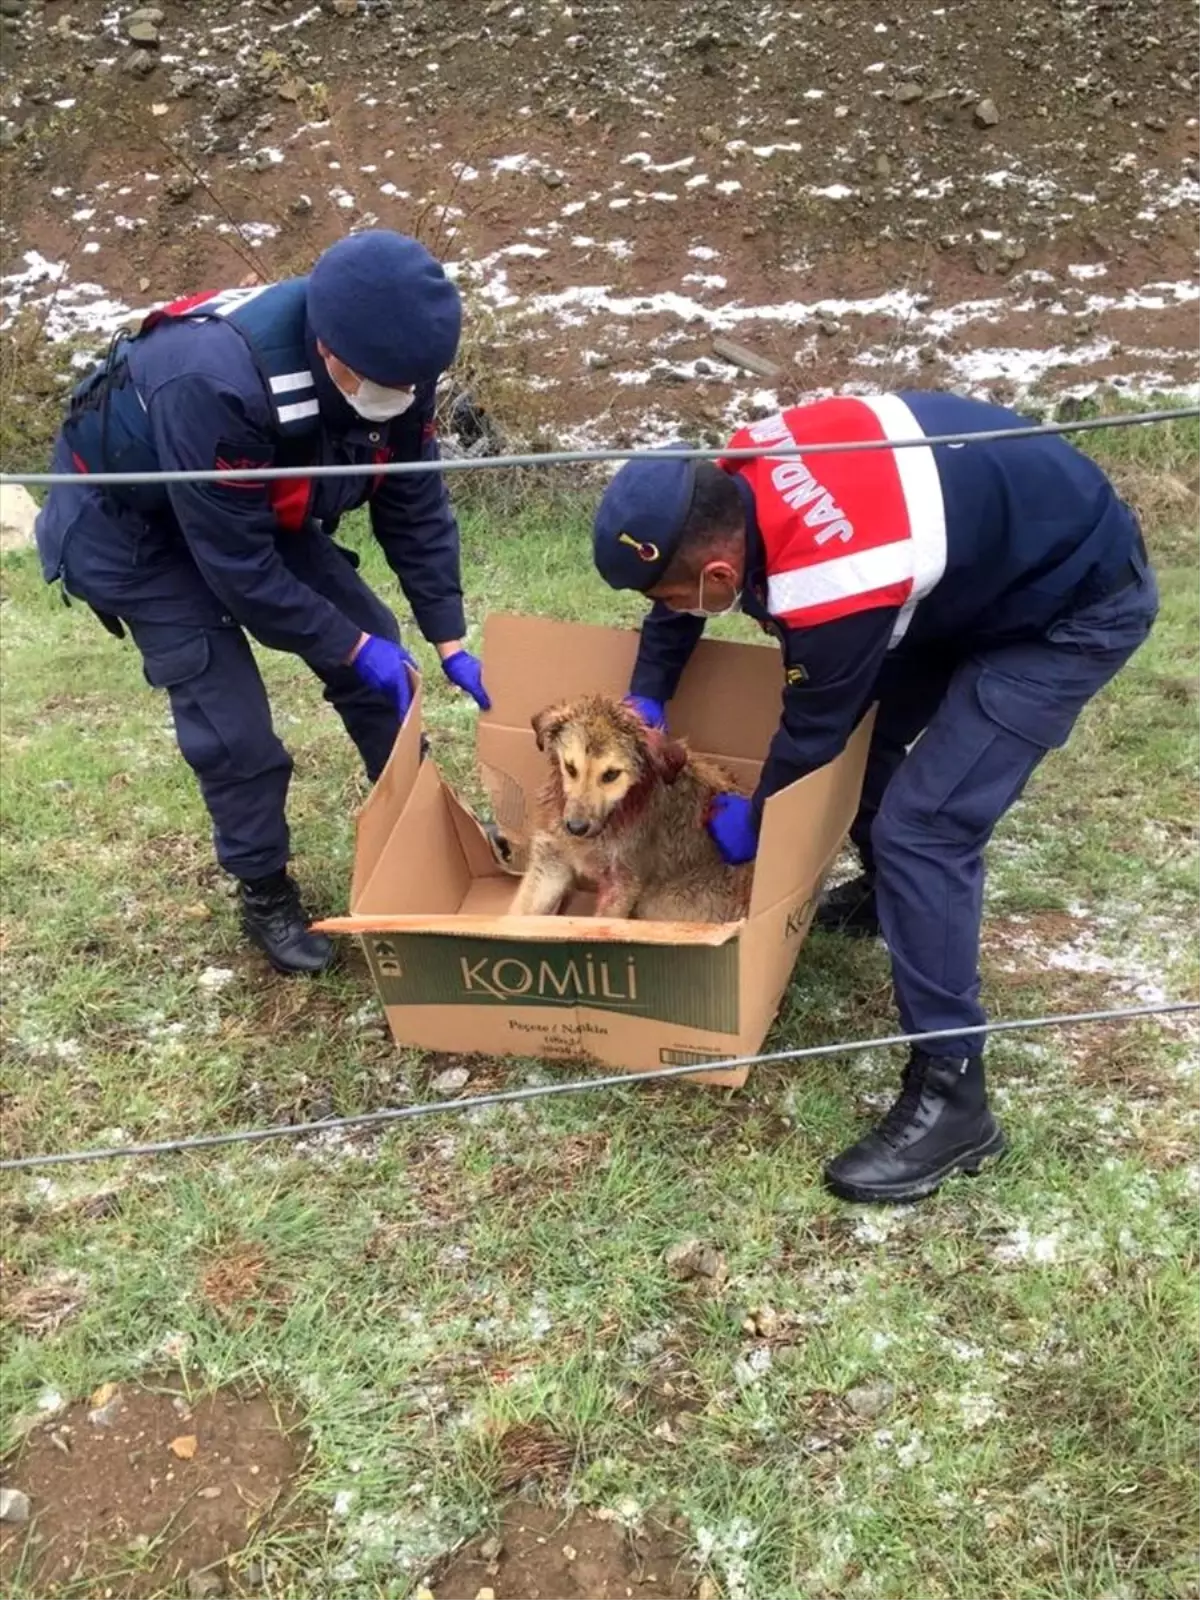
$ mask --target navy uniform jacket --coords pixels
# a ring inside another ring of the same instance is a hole
[[[413,407],[389,423],[365,422],[347,405],[330,379],[303,319],[303,278],[267,288],[255,303],[275,338],[253,346],[230,318],[168,316],[127,346],[129,389],[144,407],[143,440],[153,458],[137,463],[166,469],[246,467],[246,479],[172,484],[150,515],[172,521],[206,581],[236,621],[275,648],[291,651],[320,669],[345,661],[362,631],[329,601],[294,577],[279,556],[281,540],[332,534],[341,515],[368,503],[372,528],[412,608],[421,633],[433,644],[456,639],[465,634],[458,529],[440,473],[255,482],[256,466],[430,460],[439,456],[434,425],[435,384],[418,385]],[[57,534],[52,495],[37,530],[45,575],[51,582],[61,571],[62,541]],[[61,439],[55,458],[72,460],[69,427]],[[105,462],[85,463],[75,454],[75,467],[99,470]],[[71,521],[64,504],[62,537]]]
[[[1109,591],[1141,539],[1135,518],[1097,465],[1056,435],[1026,439],[791,459],[722,462],[742,491],[747,514],[746,574],[741,609],[780,640],[784,670],[781,723],[767,755],[755,801],[756,819],[768,796],[837,756],[872,700],[883,664],[930,653],[953,661],[978,650],[1040,635],[1056,617]],[[999,407],[944,394],[908,392],[868,399],[836,399],[790,410],[735,435],[729,448],[867,438],[898,438],[1014,427],[1026,420]],[[667,702],[706,624],[655,603],[644,623],[630,692]]]

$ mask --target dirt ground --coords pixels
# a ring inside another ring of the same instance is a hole
[[[474,1539],[427,1585],[434,1600],[474,1600],[490,1591],[491,1600],[682,1600],[696,1593],[696,1578],[691,1568],[681,1565],[681,1542],[671,1527],[651,1528],[636,1535],[617,1519],[601,1520],[580,1509],[568,1515],[550,1508],[518,1501],[505,1510],[498,1533]]]
[[[690,428],[716,432],[781,398],[843,386],[950,385],[1003,400],[1113,385],[1135,391],[1196,385],[1196,18],[1183,0],[1031,0],[810,4],[691,0],[690,4],[347,0],[165,1],[139,13],[90,0],[12,0],[5,8],[0,171],[6,198],[0,253],[4,315],[31,309],[50,335],[105,331],[128,312],[186,290],[303,270],[321,247],[349,229],[383,223],[419,232],[475,293],[463,364],[514,432],[622,441]],[[756,354],[756,373],[713,341],[730,335]]]
[[[110,1385],[66,1409],[28,1435],[18,1453],[0,1469],[3,1486],[29,1497],[29,1521],[0,1523],[0,1587],[9,1595],[51,1595],[67,1584],[94,1580],[93,1593],[132,1597],[168,1593],[199,1600],[226,1592],[232,1573],[254,1580],[253,1565],[229,1560],[251,1543],[268,1519],[283,1512],[304,1453],[303,1441],[290,1431],[294,1419],[278,1416],[268,1398],[222,1391],[191,1401],[175,1381],[160,1388]]]
[[[87,1399],[65,1408],[28,1434],[21,1449],[0,1470],[0,1484],[28,1497],[28,1521],[0,1523],[0,1586],[12,1596],[51,1595],[82,1583],[99,1596],[176,1596],[202,1600],[269,1587],[270,1573],[252,1551],[256,1535],[291,1509],[305,1448],[291,1417],[279,1417],[268,1398],[221,1391],[194,1401],[171,1381],[160,1388],[108,1384]],[[522,1497],[557,1482],[567,1457],[534,1429],[518,1428],[501,1443],[498,1486],[517,1496],[503,1508],[496,1533],[481,1534],[462,1547],[416,1592],[442,1600],[520,1600],[682,1600],[697,1593],[698,1575],[684,1557],[684,1538],[667,1516],[646,1515],[635,1529],[611,1513],[569,1512]]]

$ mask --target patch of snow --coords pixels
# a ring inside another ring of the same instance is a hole
[[[201,974],[197,980],[198,986],[211,992],[218,992],[234,981],[236,975],[233,969],[221,967],[207,967]]]
[[[746,1356],[738,1358],[733,1367],[734,1378],[740,1388],[755,1384],[771,1370],[772,1358],[769,1345],[763,1344],[754,1347]]]
[[[963,1423],[966,1428],[973,1431],[983,1428],[992,1421],[1002,1419],[1006,1414],[994,1395],[984,1392],[969,1390],[958,1395],[958,1403]]]
[[[492,159],[490,163],[495,176],[504,173],[516,173],[523,174],[540,170],[544,164],[526,152],[510,156]]]
[[[1010,1230],[1007,1239],[998,1244],[992,1252],[995,1259],[1006,1264],[1031,1263],[1037,1265],[1053,1265],[1059,1261],[1066,1236],[1061,1228],[1055,1228],[1045,1233],[1034,1233],[1026,1223],[1020,1223]]]
[[[721,1576],[727,1600],[750,1600],[749,1579],[749,1567],[745,1554],[760,1536],[758,1530],[745,1519],[740,1517],[732,1520],[727,1526],[714,1529],[703,1526],[697,1527],[695,1537],[697,1555],[701,1565],[714,1567]]]

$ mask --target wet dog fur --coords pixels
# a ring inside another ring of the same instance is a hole
[[[549,706],[531,720],[539,749],[549,757],[550,773],[537,801],[527,867],[511,909],[513,915],[552,915],[572,890],[589,884],[597,888],[596,916],[671,921],[718,922],[737,920],[748,910],[752,866],[727,867],[704,825],[714,795],[738,788],[734,780],[717,762],[691,753],[684,742],[649,727],[635,711],[610,696],[594,695]]]

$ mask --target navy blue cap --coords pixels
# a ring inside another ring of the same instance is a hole
[[[593,552],[596,569],[611,588],[645,591],[662,579],[676,550],[692,504],[696,473],[696,460],[672,458],[670,452],[693,448],[686,443],[676,442],[664,447],[662,453],[626,462],[613,477],[598,506],[593,525]]]
[[[451,365],[457,352],[462,322],[460,295],[438,261],[417,240],[391,230],[375,229],[352,234],[324,250],[311,271],[307,289],[307,317],[314,335],[356,375],[386,387],[401,388],[435,379]]]

